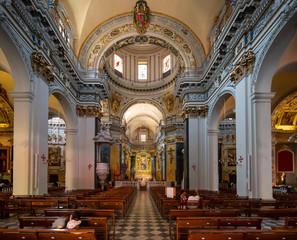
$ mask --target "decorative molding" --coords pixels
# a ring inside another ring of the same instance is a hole
[[[149,25],[150,21],[150,10],[145,0],[140,0],[136,2],[134,9],[134,13],[133,18],[134,22],[134,26],[138,32],[142,35],[145,33]]]
[[[182,136],[176,136],[176,143],[184,143],[184,137]]]
[[[34,72],[40,76],[45,80],[48,82],[50,82],[54,81],[55,77],[55,74],[53,70],[50,66],[50,65],[46,60],[43,55],[37,52],[33,52],[32,54],[31,63],[32,68]]]
[[[77,105],[76,108],[76,112],[77,116],[82,117],[86,116],[87,117],[98,117],[100,119],[102,117],[102,113],[100,111],[100,107],[96,106],[85,106]]]
[[[194,118],[199,116],[202,117],[206,117],[208,114],[208,106],[206,105],[202,106],[189,106],[184,108],[183,111],[182,116],[184,119],[189,118]]]
[[[255,60],[255,55],[253,51],[249,50],[247,53],[243,54],[243,55],[239,62],[236,63],[230,73],[230,80],[236,84],[244,77],[246,76],[253,71]]]

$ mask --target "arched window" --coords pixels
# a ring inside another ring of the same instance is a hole
[[[147,66],[147,62],[138,62],[138,80],[147,80],[147,73],[148,69]]]

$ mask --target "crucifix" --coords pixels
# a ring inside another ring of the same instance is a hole
[[[170,150],[167,151],[170,157],[170,163],[172,163],[173,157],[173,153],[174,151],[171,147]]]

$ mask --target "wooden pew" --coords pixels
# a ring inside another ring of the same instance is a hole
[[[297,217],[286,217],[285,220],[285,228],[287,229],[291,227],[295,228],[293,227],[297,228]]]
[[[193,230],[209,228],[214,229],[231,229],[229,228],[235,229],[239,227],[250,228],[252,227],[256,229],[261,229],[261,224],[262,220],[261,218],[241,217],[235,218],[225,217],[214,218],[196,217],[194,218],[177,218],[177,222],[176,231],[177,239],[187,239],[183,237],[188,236],[188,234],[189,230]]]
[[[222,209],[189,209],[183,210],[171,209],[169,215],[169,233],[170,239],[172,236],[172,220],[179,217],[238,217],[239,215],[239,210],[233,209],[226,209],[228,210]]]
[[[44,212],[45,212],[45,216],[50,216],[54,217],[56,216],[60,217],[61,216],[65,216],[72,213],[79,210],[81,218],[82,217],[105,217],[109,218],[112,222],[113,236],[113,240],[115,237],[115,217],[114,210],[112,209],[45,209]]]
[[[94,229],[95,231],[96,236],[102,236],[106,240],[108,239],[108,235],[107,218],[97,217],[88,217],[84,218],[81,218],[81,224],[79,225],[79,229],[87,228],[88,229]],[[51,228],[51,227],[53,223],[58,217],[19,217],[20,228],[22,229],[25,227],[34,227]]]
[[[297,217],[297,208],[284,208],[282,209],[259,209],[257,213],[259,217],[268,217],[277,219],[281,217]]]
[[[188,239],[191,240],[202,240],[200,239],[207,240],[244,240],[244,234],[239,232],[228,232],[220,231],[212,232],[214,231],[207,232],[193,231],[189,231],[189,235]]]
[[[60,230],[52,229],[47,230],[43,229],[34,230],[28,229],[0,229],[0,239],[7,240],[49,240],[53,239],[74,240],[95,240],[95,230],[70,230],[58,229]]]
[[[229,231],[216,230],[210,231],[201,230],[197,231],[191,230],[189,232],[189,240],[202,240],[200,239],[209,240],[283,240],[281,239],[290,240],[296,240],[297,236],[297,231],[291,231],[287,230],[287,231],[265,230],[251,230],[237,231],[239,230]]]
[[[103,200],[101,201],[100,199],[100,209],[112,209],[120,211],[121,213],[122,218],[124,218],[126,213],[125,204],[126,203],[122,200]]]

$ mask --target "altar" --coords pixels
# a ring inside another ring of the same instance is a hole
[[[140,180],[138,181],[115,181],[115,188],[122,187],[137,187],[138,190],[140,190],[140,185],[141,181]],[[155,187],[170,187],[171,182],[161,181],[146,181],[146,188]]]

